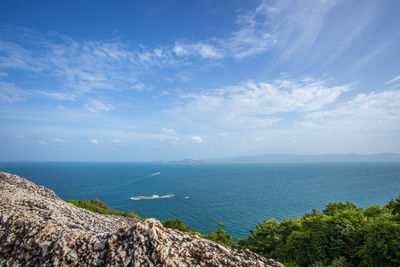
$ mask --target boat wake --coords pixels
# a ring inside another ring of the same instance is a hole
[[[176,195],[172,194],[168,194],[168,195],[159,196],[159,195],[146,196],[142,196],[130,197],[131,200],[136,200],[151,199],[168,198],[172,198]]]

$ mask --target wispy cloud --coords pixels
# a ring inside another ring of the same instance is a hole
[[[174,53],[178,56],[194,56],[211,59],[219,59],[227,57],[241,59],[263,53],[264,52],[272,48],[276,42],[276,40],[266,22],[268,14],[263,11],[265,3],[264,3],[256,8],[244,13],[239,14],[236,19],[237,29],[227,34],[227,36],[214,37],[207,40],[202,40],[195,42],[188,42],[178,41],[173,48]]]
[[[46,35],[40,34],[32,30],[14,27],[0,27],[0,32],[12,41],[0,40],[0,69],[3,77],[10,70],[19,70],[23,74],[34,73],[34,76],[29,74],[29,79],[40,76],[58,83],[55,91],[47,91],[40,88],[26,88],[26,91],[31,91],[37,94],[59,100],[74,100],[82,95],[90,93],[94,90],[113,90],[118,91],[135,89],[143,90],[147,85],[138,79],[143,70],[150,67],[163,67],[173,65],[177,62],[171,47],[160,47],[155,49],[151,49],[144,46],[135,46],[131,44],[115,41],[92,41],[78,42],[66,36],[54,33]],[[24,37],[30,39],[25,41]]]
[[[213,59],[230,58],[241,59],[262,54],[273,49],[278,49],[282,59],[286,60],[298,55],[308,55],[312,57],[320,56],[324,61],[332,61],[350,49],[354,43],[361,38],[366,29],[373,23],[376,18],[377,9],[374,3],[367,4],[361,7],[361,11],[345,19],[336,20],[330,17],[331,13],[338,7],[342,0],[323,1],[317,0],[283,0],[281,1],[261,1],[255,8],[239,13],[236,18],[236,29],[223,35],[213,37],[208,39],[189,42],[178,41],[173,49],[177,56],[194,57]],[[339,29],[344,27],[348,30],[344,32],[335,31],[331,28]],[[312,48],[318,43],[318,53]]]
[[[6,102],[10,103],[18,101],[23,99],[29,95],[29,93],[16,86],[12,83],[8,83],[0,80],[0,102]]]
[[[37,90],[31,90],[32,93],[38,95],[40,95],[52,98],[58,100],[69,100],[74,101],[77,97],[77,95],[73,93],[69,92],[56,92]]]
[[[146,86],[144,83],[140,82],[138,83],[137,83],[131,86],[131,88],[139,91],[142,91]]]
[[[29,71],[39,72],[43,70],[41,60],[35,61],[36,57],[33,52],[29,50],[24,48],[20,45],[15,43],[0,40],[0,68],[5,69],[21,69]]]
[[[198,136],[192,136],[192,140],[197,143],[202,143],[203,141],[202,137]]]
[[[387,90],[379,93],[373,92],[366,94],[359,94],[351,100],[340,104],[335,108],[324,111],[316,111],[305,115],[306,122],[301,124],[304,126],[309,127],[324,128],[328,130],[334,131],[338,130],[348,132],[364,132],[368,131],[372,133],[376,131],[381,132],[385,132],[400,129],[400,91],[396,90]]]
[[[97,144],[95,145],[99,144],[99,143],[98,139],[88,139],[88,142],[93,144]]]
[[[105,104],[102,102],[98,100],[94,99],[89,99],[88,103],[87,103],[83,106],[88,110],[92,112],[99,112],[103,111],[107,112],[113,109],[114,108],[113,105],[109,104]]]
[[[52,138],[52,141],[56,143],[67,143],[67,140],[65,138],[61,138],[55,137],[57,138]]]
[[[176,131],[173,129],[168,128],[164,128],[162,129],[163,133],[168,134],[176,135]]]
[[[400,80],[400,75],[397,76],[393,78],[394,79],[389,80],[384,83],[385,85],[393,83],[399,80]]]
[[[199,56],[204,58],[217,59],[222,58],[223,56],[223,51],[222,51],[214,46],[209,44],[201,43],[194,43],[184,44],[183,42],[179,41],[174,45],[173,49],[174,53],[178,56]]]

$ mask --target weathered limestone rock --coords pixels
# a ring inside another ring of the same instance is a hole
[[[247,250],[243,251],[227,248],[208,240],[172,229],[164,228],[157,219],[149,219],[143,222],[132,218],[97,214],[78,208],[61,200],[50,190],[17,176],[6,173],[0,173],[0,266],[275,266],[284,266],[272,260],[264,258]]]

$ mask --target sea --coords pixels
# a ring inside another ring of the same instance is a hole
[[[178,218],[197,232],[207,233],[211,230],[216,231],[218,222],[222,222],[225,228],[235,239],[248,237],[250,229],[255,229],[255,225],[267,219],[282,220],[291,217],[301,216],[315,208],[322,211],[329,202],[349,201],[364,209],[374,205],[383,205],[399,196],[400,188],[400,163],[365,162],[353,163],[346,162],[324,163],[320,162],[298,163],[146,163],[120,162],[0,162],[0,170],[21,176],[53,190],[62,200],[73,199],[100,199],[113,209],[137,212],[139,216],[156,218],[162,220]],[[148,199],[132,200],[138,196],[148,196]]]

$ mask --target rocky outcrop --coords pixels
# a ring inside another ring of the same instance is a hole
[[[56,196],[54,192],[20,177],[6,173],[0,173],[0,266],[173,266],[284,266],[279,263],[262,257],[249,251],[240,251],[224,247],[218,244],[178,230],[164,228],[157,219],[149,219],[143,222],[132,218],[97,214],[78,208],[65,202]]]

